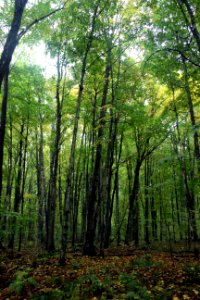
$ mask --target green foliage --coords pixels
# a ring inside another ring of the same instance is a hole
[[[57,286],[61,286],[63,283],[63,281],[61,277],[52,277],[52,283],[56,285]]]
[[[185,264],[183,267],[183,269],[188,277],[193,281],[191,282],[198,283],[199,285],[200,281],[200,265],[198,264]]]
[[[74,270],[77,270],[81,268],[81,267],[80,263],[76,262],[75,262],[71,264],[73,265],[72,266]]]
[[[173,295],[175,291],[174,290],[170,290],[164,289],[163,291],[157,292],[156,291],[155,298],[157,300],[167,300],[172,299],[172,295]]]
[[[40,295],[34,296],[30,299],[32,300],[62,300],[66,299],[65,297],[65,293],[59,289],[46,289],[42,290],[39,294]]]
[[[101,296],[99,297],[105,296],[101,294],[112,295],[113,295],[114,291],[113,287],[111,286],[110,279],[109,277],[106,277],[103,281],[99,280],[95,274],[87,274],[78,278],[76,282],[76,286],[79,286],[80,290],[81,296],[81,299],[88,299],[88,297],[93,296]],[[81,292],[83,289],[85,291]]]
[[[159,266],[160,264],[161,263],[156,263],[151,260],[151,255],[147,254],[145,255],[140,258],[136,260],[132,260],[131,262],[131,266],[133,269],[136,268],[150,268],[155,266]]]
[[[126,299],[141,299],[146,300],[150,299],[150,297],[147,289],[140,284],[135,278],[126,273],[121,273],[120,276],[120,282],[125,286],[127,290],[126,295]]]
[[[29,275],[29,270],[24,271],[20,270],[21,271],[17,271],[15,275],[15,280],[9,285],[9,289],[13,292],[14,292],[18,295],[20,295],[23,289],[27,286],[32,287],[36,287],[37,285],[37,283],[35,279],[30,276]]]

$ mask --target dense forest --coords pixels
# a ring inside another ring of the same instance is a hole
[[[50,254],[57,253],[60,266],[66,266],[67,256],[71,251],[79,251],[83,257],[105,256],[107,249],[144,249],[156,248],[169,250],[171,254],[174,248],[192,251],[198,258],[200,231],[200,144],[199,140],[200,112],[200,2],[196,0],[66,0],[33,0],[0,1],[0,101],[1,105],[0,122],[0,249],[10,255],[27,249]],[[49,68],[55,70],[53,75],[48,74],[42,66],[32,62],[25,53],[45,44],[46,53],[49,57]],[[128,298],[109,298],[110,299],[149,299],[144,297]],[[79,296],[70,299],[91,299]],[[56,297],[40,299],[69,299]]]

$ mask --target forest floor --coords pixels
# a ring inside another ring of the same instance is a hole
[[[59,265],[59,257],[55,255],[54,256],[36,255],[29,250],[19,253],[15,253],[12,258],[9,253],[4,252],[0,252],[0,299],[17,299],[45,300],[80,299],[84,300],[129,299],[155,299],[165,300],[170,299],[175,300],[182,299],[186,300],[195,299],[200,299],[200,259],[192,253],[175,253],[171,254],[166,252],[136,250],[131,248],[122,247],[120,248],[113,248],[106,251],[105,258],[81,256],[81,253],[69,253],[67,256],[67,262],[64,267]]]

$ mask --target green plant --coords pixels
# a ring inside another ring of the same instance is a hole
[[[15,275],[15,280],[9,285],[9,289],[13,292],[14,291],[18,296],[21,293],[25,286],[37,287],[37,283],[35,279],[30,276],[28,271],[23,271],[19,270],[21,271],[17,271]]]
[[[30,299],[35,300],[62,300],[66,299],[65,297],[65,293],[62,291],[58,289],[45,289],[41,291],[39,295],[35,296],[34,296]]]
[[[52,277],[52,283],[56,285],[57,286],[61,286],[63,283],[62,277]]]
[[[121,283],[125,286],[127,290],[126,295],[126,299],[134,299],[149,300],[150,298],[149,294],[147,289],[140,284],[134,277],[126,273],[121,273],[119,278]]]
[[[160,266],[161,263],[156,263],[151,260],[151,255],[147,254],[136,260],[132,260],[130,264],[132,268],[148,268],[156,266]]]
[[[188,277],[192,279],[192,281],[199,284],[200,282],[200,265],[196,264],[185,264],[183,267],[183,269]]]
[[[109,296],[113,295],[114,291],[110,283],[110,278],[106,277],[103,281],[99,280],[95,274],[88,274],[78,278],[74,284],[76,285],[76,290],[78,287],[81,292],[82,290],[80,297],[82,299],[88,299],[88,297],[95,296],[99,297],[101,299],[105,299],[105,293],[108,297]]]
[[[77,270],[81,268],[81,264],[77,262],[73,262],[72,264],[72,268],[75,270]]]
[[[111,271],[109,267],[107,266],[103,266],[100,271],[101,274],[107,274]]]

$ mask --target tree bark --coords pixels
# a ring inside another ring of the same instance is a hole
[[[200,36],[196,22],[195,16],[193,10],[193,9],[190,4],[188,0],[177,0],[178,2],[178,4],[182,12],[186,22],[186,25],[188,25],[191,31],[196,42],[199,53],[200,53]],[[189,16],[189,20],[188,17],[187,17],[182,5],[184,5]]]
[[[194,155],[196,159],[198,168],[198,172],[200,173],[200,154],[199,139],[196,122],[195,115],[194,111],[192,98],[189,84],[188,73],[187,65],[186,64],[185,59],[182,55],[181,59],[182,59],[184,74],[185,85],[185,89],[187,97],[188,103],[188,107],[189,109],[191,122],[194,133],[193,132],[194,148]]]
[[[125,243],[127,244],[132,241],[135,241],[136,246],[137,245],[139,240],[138,231],[139,226],[138,221],[138,215],[139,211],[138,206],[138,199],[139,187],[139,183],[140,169],[142,164],[142,160],[138,158],[137,159],[134,172],[134,181],[132,190],[131,194],[129,198],[129,211],[127,227],[126,232]]]
[[[44,234],[45,224],[46,203],[46,185],[44,160],[43,143],[43,128],[41,112],[40,111],[41,100],[40,97],[38,101],[39,109],[38,113],[39,123],[39,132],[37,135],[36,155],[37,161],[37,185],[38,205],[37,228],[37,237],[38,241],[42,246],[45,242],[45,238]]]
[[[3,158],[4,144],[6,125],[6,117],[7,109],[8,91],[8,82],[9,70],[8,68],[6,74],[5,72],[4,83],[4,90],[2,102],[1,112],[1,116],[0,133],[0,206],[1,204],[2,191],[3,171]]]
[[[112,47],[109,45],[107,53],[105,75],[103,93],[102,97],[101,108],[99,119],[98,142],[96,152],[95,162],[93,175],[92,180],[92,185],[90,194],[88,198],[87,224],[87,228],[84,246],[83,250],[83,254],[86,255],[92,256],[96,255],[96,251],[94,243],[97,219],[100,202],[99,196],[100,176],[100,172],[102,157],[102,139],[104,135],[105,118],[106,114],[105,106],[107,101],[107,96],[109,84],[109,78],[111,71],[111,51]]]
[[[60,264],[65,264],[65,256],[67,245],[67,239],[69,224],[70,205],[72,194],[72,188],[74,171],[75,157],[76,143],[80,113],[82,98],[84,87],[84,83],[87,65],[88,56],[92,45],[97,18],[98,16],[98,11],[100,0],[98,0],[95,7],[93,14],[88,40],[84,54],[83,59],[82,65],[80,82],[75,115],[73,132],[71,148],[70,153],[69,164],[66,177],[66,189],[64,201],[64,210],[63,217],[62,236],[61,249],[60,258]]]
[[[56,97],[56,125],[55,132],[52,126],[52,134],[55,135],[53,144],[52,144],[50,164],[50,172],[49,185],[47,201],[47,208],[46,221],[47,229],[46,227],[47,232],[46,247],[48,252],[53,252],[55,249],[54,237],[55,217],[56,206],[57,194],[57,185],[58,163],[60,149],[61,129],[62,110],[62,106],[64,98],[64,93],[60,94],[60,89],[62,77],[63,73],[62,74],[63,63],[60,62],[60,53],[59,51],[57,61],[57,74]]]
[[[20,204],[21,200],[21,192],[22,174],[22,168],[23,150],[23,140],[24,124],[24,120],[21,126],[20,137],[19,145],[18,162],[18,168],[16,181],[15,188],[14,208],[13,211],[16,213],[20,212],[19,211]],[[14,241],[16,230],[15,226],[16,224],[16,218],[14,215],[12,225],[11,223],[12,229],[11,227],[12,232],[10,236],[8,248],[9,247],[12,251],[14,246]]]
[[[26,4],[29,0],[15,0],[14,11],[13,19],[12,20],[11,27],[6,40],[4,48],[1,55],[0,62],[0,90],[5,75],[7,74],[10,64],[13,54],[18,43],[18,35],[20,28],[23,14]]]

